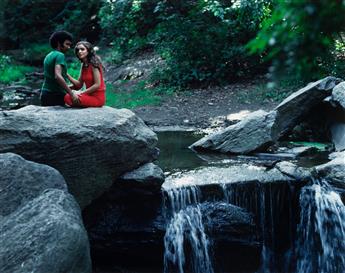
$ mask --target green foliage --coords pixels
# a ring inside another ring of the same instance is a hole
[[[14,81],[18,81],[20,80],[25,83],[25,74],[34,71],[34,67],[28,66],[12,64],[12,60],[9,56],[3,55],[0,54],[0,83],[8,84]]]
[[[246,103],[248,104],[252,103],[269,102],[280,102],[294,92],[305,86],[306,83],[297,78],[285,77],[278,80],[280,81],[266,83],[266,81],[259,82],[255,84],[252,88],[248,88],[248,90],[242,90],[238,97],[238,101],[242,103]]]
[[[173,93],[173,89],[160,86],[158,87],[153,87],[149,85],[146,81],[140,81],[131,92],[119,92],[115,90],[112,85],[107,85],[106,101],[106,105],[113,107],[120,108],[129,108],[129,109],[141,106],[150,105],[158,105],[161,101],[163,95],[169,95]]]
[[[18,0],[14,1],[8,0],[3,0],[2,4],[4,8],[3,13],[3,23],[6,27],[2,34],[8,41],[11,46],[20,46],[23,48],[25,44],[30,43],[37,42],[48,39],[51,32],[53,31],[56,24],[61,22],[58,17],[68,0],[54,1],[34,1]]]
[[[54,28],[59,29],[65,29],[73,34],[75,41],[83,40],[87,40],[92,43],[94,43],[99,39],[100,27],[98,23],[99,19],[98,12],[102,5],[102,1],[96,0],[81,0],[77,1],[69,1],[65,4],[64,8],[60,13],[58,17],[60,19],[61,17],[61,23]]]
[[[278,76],[284,73],[292,73],[304,79],[317,79],[326,75],[331,72],[329,68],[333,65],[336,57],[335,50],[335,41],[338,33],[344,31],[345,27],[345,2],[341,1],[305,0],[301,1],[293,0],[276,0],[272,8],[272,15],[262,23],[262,28],[256,38],[251,41],[248,45],[252,53],[259,53],[265,55],[266,59],[273,60],[271,70],[272,74]]]
[[[5,44],[11,48],[26,48],[27,44],[47,42],[50,35],[53,31],[64,29],[74,34],[76,40],[86,38],[92,42],[98,39],[99,29],[97,14],[102,2],[94,0],[90,0],[70,1],[66,0],[52,1],[45,1],[41,0],[37,1],[17,0],[2,0],[1,3],[0,19],[2,24],[7,27],[0,29],[0,40],[6,40]]]
[[[113,44],[114,53],[112,58],[113,62],[119,62],[130,55],[145,48],[152,48],[160,54],[165,60],[167,65],[165,70],[160,70],[155,74],[163,83],[178,86],[187,86],[214,83],[219,83],[247,76],[251,73],[258,73],[261,69],[258,57],[248,56],[244,45],[255,36],[260,24],[267,12],[268,1],[261,0],[253,1],[217,1],[213,0],[175,1],[168,1],[129,0],[125,1],[106,1],[100,11],[101,25],[106,37],[115,37]]]
[[[7,65],[8,66],[11,62],[12,61],[11,58],[9,56],[0,54],[0,71],[3,71]]]
[[[146,37],[149,31],[153,29],[157,22],[157,18],[154,14],[154,9],[158,1],[140,0],[125,0],[121,1],[104,1],[99,13],[100,23],[103,31],[104,39],[110,40],[113,47],[114,55],[113,62],[119,62],[130,55],[148,46],[148,43]]]
[[[72,62],[68,62],[67,64],[68,68],[68,72],[73,78],[78,79],[80,74],[80,72],[81,64],[79,60],[75,60],[75,58]]]
[[[23,51],[23,56],[13,56],[18,60],[26,63],[33,64],[43,64],[43,61],[45,57],[52,49],[48,43],[34,43],[26,46]]]

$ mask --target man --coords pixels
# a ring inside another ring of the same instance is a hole
[[[74,104],[78,105],[79,101],[78,97],[71,89],[66,82],[67,78],[67,67],[65,59],[65,54],[71,47],[73,38],[71,34],[65,31],[57,31],[52,34],[49,40],[50,44],[53,49],[44,59],[44,82],[41,91],[41,105],[44,106],[64,105],[64,97],[66,93],[70,94]]]

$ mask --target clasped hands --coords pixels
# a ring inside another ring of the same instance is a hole
[[[83,92],[81,91],[72,90],[72,94],[71,96],[73,104],[73,105],[78,106],[80,105],[80,102],[79,95]]]

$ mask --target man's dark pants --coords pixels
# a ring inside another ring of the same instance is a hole
[[[61,93],[46,92],[42,92],[40,98],[42,107],[43,106],[54,106],[58,105],[59,106],[63,106],[65,105],[64,98],[65,94]]]

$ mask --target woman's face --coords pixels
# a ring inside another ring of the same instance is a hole
[[[76,50],[78,58],[82,60],[86,60],[87,54],[88,56],[88,51],[86,47],[82,44],[78,44],[80,45],[77,45]]]

